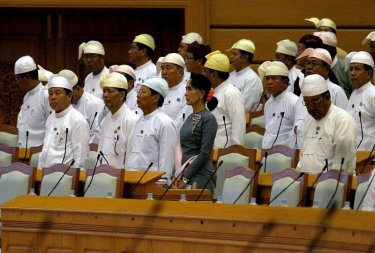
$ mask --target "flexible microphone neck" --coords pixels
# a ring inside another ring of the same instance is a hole
[[[369,191],[369,189],[371,186],[375,176],[374,174],[373,176],[371,172],[370,176],[371,178],[367,187],[366,188],[366,189],[356,209],[356,210],[360,210],[359,209],[361,206],[364,200],[365,196],[366,196],[368,191]]]
[[[364,169],[365,169],[366,165],[368,164],[371,159],[371,157],[374,151],[375,147],[375,145],[373,145],[372,149],[368,157],[367,157],[366,161],[362,167],[359,173],[357,174],[362,174]]]
[[[90,131],[92,128],[98,113],[99,112],[95,112],[94,117],[90,125],[90,129],[89,127]]]
[[[83,195],[84,197],[86,193],[90,186],[91,186],[93,179],[94,178],[97,166],[100,156],[100,154],[98,154],[97,157],[96,162],[94,167],[92,176],[91,177],[90,181],[88,185],[84,191]]]
[[[152,166],[153,164],[153,162],[150,162],[149,166],[147,168],[140,178],[131,190],[130,189],[129,195],[131,195],[135,189],[140,183],[143,178]]]
[[[63,158],[61,163],[64,163],[65,158],[66,154],[67,144],[68,130],[68,128],[66,128],[65,135],[65,140],[64,153]]]
[[[52,189],[47,196],[50,196],[57,187],[63,178],[69,170],[73,165],[75,161],[74,162],[74,158],[68,167],[64,172],[63,174],[55,185]]]
[[[226,137],[226,142],[224,146],[225,149],[228,143],[228,139],[229,139],[226,125],[225,116],[226,115],[223,115],[223,119],[225,131]]]
[[[362,142],[364,138],[363,127],[362,122],[361,111],[359,111],[360,129],[361,127],[361,139],[357,147],[357,149],[358,149]]]
[[[196,202],[199,201],[199,200],[201,197],[203,193],[211,179],[215,176],[217,172],[222,165],[223,164],[223,160],[221,160],[217,167],[217,168],[211,175],[205,184],[201,191],[196,200]]]
[[[109,166],[109,162],[108,161],[101,150],[100,149],[99,153],[104,159]]]
[[[284,112],[280,112],[281,118],[278,129],[277,134],[273,143],[271,147],[272,148],[276,142],[276,141],[278,138],[282,123],[284,116]]]
[[[281,191],[270,201],[269,205],[271,205],[273,202],[274,201],[283,193],[293,184],[302,177],[305,173],[306,172],[302,172],[297,176],[299,177],[297,177],[290,183]]]
[[[327,168],[328,170],[328,159],[325,159],[325,165],[321,171],[316,178],[312,185],[313,186],[314,186],[320,177]],[[300,206],[302,202],[306,199],[308,193],[307,190],[303,197],[299,202],[297,206]]]
[[[233,203],[234,204],[236,204],[239,199],[240,199],[247,189],[252,183],[259,172],[263,164],[261,163],[260,163],[253,176],[250,180],[246,187],[243,190]]]
[[[25,159],[26,160],[28,149],[28,143],[29,131],[26,131],[26,135],[25,146],[25,152],[24,156],[22,160],[23,163]]]
[[[265,157],[264,162],[264,173],[266,173],[267,165],[267,161],[268,153],[266,150],[264,157]]]
[[[182,115],[183,123],[185,120],[185,113],[183,113]]]
[[[326,207],[327,208],[329,208],[337,192],[341,176],[343,166],[345,158],[344,160],[344,157],[342,157],[341,162],[339,173],[335,189]]]

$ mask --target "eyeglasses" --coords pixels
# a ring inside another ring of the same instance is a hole
[[[323,99],[323,95],[320,99],[313,101],[315,100],[305,102],[307,101],[304,100],[302,100],[302,104],[307,107],[308,106],[315,106]]]
[[[322,63],[318,62],[310,61],[306,61],[305,63],[305,67],[308,67],[310,65],[314,68],[320,66],[322,66]]]

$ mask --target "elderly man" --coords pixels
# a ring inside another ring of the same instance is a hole
[[[16,61],[14,66],[15,78],[21,91],[26,92],[26,93],[23,99],[23,104],[21,108],[17,125],[18,131],[18,146],[23,147],[33,147],[42,145],[45,134],[45,124],[47,119],[50,114],[51,110],[48,103],[48,94],[38,79],[38,68],[33,58],[29,56],[23,56]]]
[[[271,96],[267,101],[264,108],[265,120],[265,133],[263,138],[262,147],[266,149],[271,148],[276,145],[289,145],[289,134],[293,127],[294,121],[294,108],[297,101],[298,97],[287,90],[289,81],[288,78],[289,72],[287,67],[282,62],[276,61],[272,62],[265,62],[259,67],[258,71],[262,79],[266,76],[266,87]]]
[[[99,42],[93,40],[86,43],[82,43],[79,47],[79,59],[83,56],[85,66],[87,70],[91,72],[85,79],[84,90],[101,99],[103,93],[100,87],[100,79],[103,74],[108,72],[108,68],[105,66],[104,59],[105,53],[103,45]]]
[[[244,106],[244,101],[243,97],[238,89],[228,81],[230,64],[228,57],[219,51],[215,51],[206,56],[207,61],[204,66],[203,74],[211,81],[211,85],[215,92],[215,96],[218,101],[218,105],[212,112],[214,115],[218,124],[218,128],[214,145],[215,148],[225,148],[235,144],[240,145],[244,145],[245,127],[246,129]]]
[[[74,161],[72,165],[74,167],[84,168],[88,156],[89,148],[89,125],[83,115],[73,108],[71,104],[72,92],[73,88],[69,81],[65,77],[59,76],[52,76],[48,84],[49,101],[51,108],[54,110],[47,120],[46,125],[46,134],[43,145],[43,149],[39,158],[39,168],[48,167],[55,164],[62,163],[69,164]]]
[[[239,89],[244,99],[244,108],[245,112],[253,111],[257,110],[257,107],[261,98],[263,90],[263,86],[261,81],[259,77],[249,66],[253,59],[255,51],[255,47],[254,43],[250,40],[246,39],[242,39],[233,44],[233,46],[226,51],[230,51],[230,62],[235,70],[231,72],[229,77],[228,82],[232,84]]]
[[[129,158],[126,162],[126,168],[130,170],[146,170],[149,166],[151,171],[164,171],[167,173],[162,177],[170,179],[173,174],[175,154],[177,144],[177,129],[172,119],[158,109],[164,104],[164,99],[167,95],[168,91],[168,83],[163,79],[155,77],[146,80],[140,88],[137,97],[138,107],[143,110],[143,115],[137,122],[127,146]]]
[[[347,61],[351,63],[349,67],[350,71],[350,79],[355,89],[351,95],[346,109],[353,118],[357,124],[358,131],[357,134],[357,150],[371,150],[375,144],[375,88],[371,81],[373,74],[374,61],[369,53],[361,51],[362,52],[353,52],[347,55]]]
[[[101,124],[101,132],[98,150],[103,152],[107,162],[111,165],[117,168],[124,168],[127,157],[126,150],[135,124],[139,117],[132,111],[128,107],[125,102],[128,85],[127,81],[124,75],[114,72],[104,74],[101,81],[101,86],[103,90],[103,96],[104,102],[109,111],[102,121]]]
[[[192,112],[192,108],[186,104],[185,94],[186,86],[186,82],[183,80],[185,63],[181,55],[174,53],[170,53],[164,57],[161,67],[162,71],[162,78],[167,81],[169,89],[167,96],[164,99],[164,103],[160,110],[162,112],[163,112],[173,119],[178,129],[182,126],[183,122]]]
[[[300,90],[299,83],[295,81],[299,78],[300,79],[304,78],[303,77],[303,73],[296,67],[297,62],[296,59],[296,55],[298,51],[298,48],[296,43],[287,39],[277,42],[277,46],[275,54],[275,59],[285,64],[287,67],[289,71],[289,83],[288,90],[298,96],[300,95]]]
[[[99,116],[103,110],[104,106],[103,100],[98,98],[84,90],[84,83],[80,82],[78,78],[74,72],[70,70],[64,69],[66,70],[62,70],[57,74],[67,78],[73,87],[72,98],[72,103],[73,107],[83,115],[86,119],[89,124],[90,132],[90,137],[89,144],[93,143],[97,144],[99,141],[100,131],[99,120]]]
[[[317,74],[313,74],[306,77],[303,81],[301,88],[305,106],[307,107],[308,112],[312,117],[305,127],[304,138],[304,145],[301,151],[301,158],[298,167],[301,172],[320,173],[325,164],[325,159],[328,159],[328,170],[333,169],[337,170],[341,169],[349,174],[354,173],[356,162],[356,145],[357,127],[352,117],[344,110],[336,106],[331,103],[330,94],[327,84],[323,77]],[[344,163],[341,164],[342,158],[344,158]]]
[[[372,32],[370,32],[362,42],[362,45],[366,45],[364,44],[368,43],[369,49],[368,51],[372,57],[375,62],[375,31]],[[375,81],[375,73],[373,73],[372,82],[374,85]]]

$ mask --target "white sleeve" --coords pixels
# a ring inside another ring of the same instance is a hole
[[[87,162],[89,151],[89,126],[86,120],[83,120],[78,122],[74,122],[72,132],[71,138],[72,144],[73,157],[75,161],[74,166],[78,166],[81,168],[85,168],[86,160]]]
[[[165,177],[169,179],[172,175],[174,166],[176,146],[177,146],[177,130],[174,124],[170,122],[166,122],[161,125],[159,143],[160,150],[159,151],[159,164],[158,166],[159,170],[165,171],[166,173]]]
[[[244,141],[246,129],[245,115],[244,106],[244,100],[239,90],[234,91],[230,90],[230,94],[226,94],[225,98],[226,106],[226,110],[230,119],[230,121],[232,124],[232,145],[238,144],[239,145],[244,145]]]
[[[373,180],[371,179],[375,176],[375,170],[373,170],[372,173],[371,177],[369,179],[370,182],[372,180],[371,185],[370,185],[367,193],[364,198],[361,207],[360,205],[360,210],[365,211],[373,211],[375,210],[374,205],[375,207],[375,180]]]

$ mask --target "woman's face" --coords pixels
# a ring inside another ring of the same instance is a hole
[[[189,80],[187,84],[186,89],[185,95],[186,101],[188,105],[194,105],[198,103],[204,103],[203,99],[204,95],[204,91],[200,90],[196,88],[191,85],[191,80]]]

